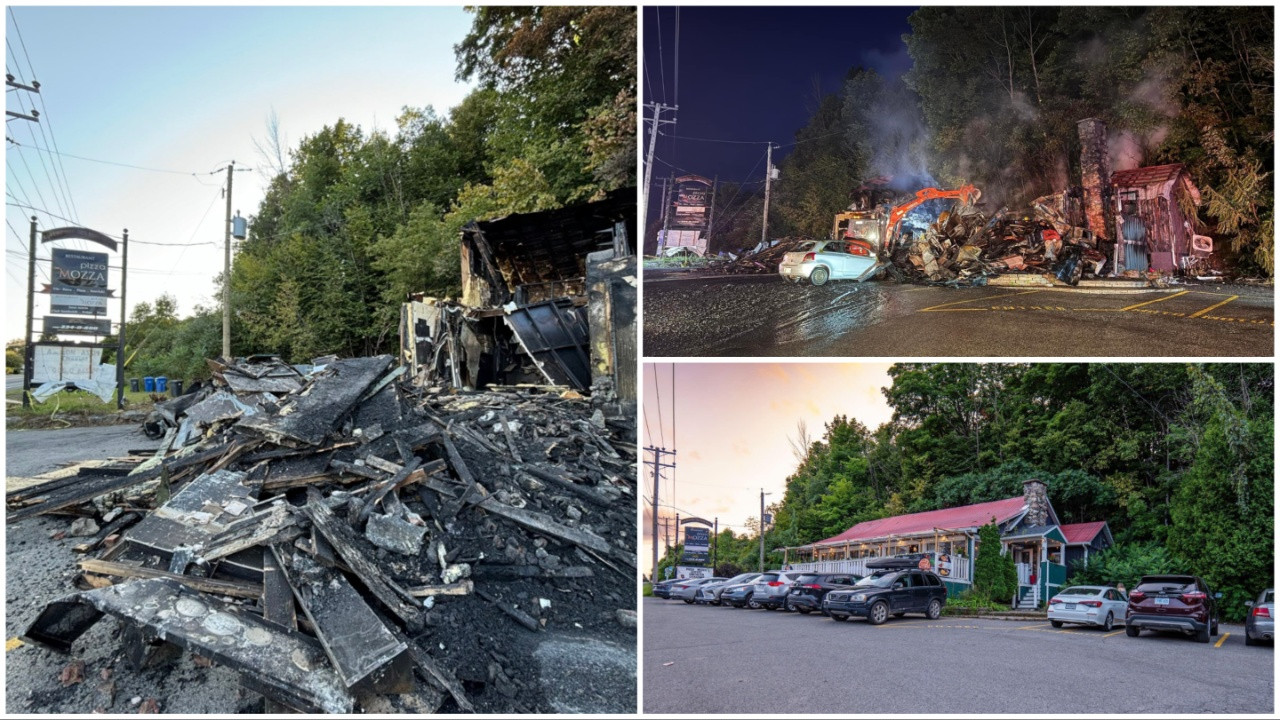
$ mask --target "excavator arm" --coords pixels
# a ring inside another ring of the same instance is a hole
[[[931,187],[919,190],[912,199],[891,209],[888,220],[888,227],[891,234],[895,234],[896,227],[905,215],[924,202],[937,199],[957,199],[967,205],[973,204],[982,193],[973,185],[966,185],[954,190],[942,190]]]

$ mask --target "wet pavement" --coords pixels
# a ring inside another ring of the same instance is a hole
[[[698,279],[647,278],[643,299],[645,357],[721,356],[725,357],[829,356],[834,357],[1182,357],[1271,357],[1275,344],[1272,288],[1234,285],[1179,286],[1158,290],[1105,290],[1086,288],[948,288],[906,285],[881,281],[866,283],[834,282],[822,287],[788,284],[773,275]]]

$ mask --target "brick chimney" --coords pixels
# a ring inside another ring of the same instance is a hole
[[[1089,118],[1078,121],[1078,134],[1081,145],[1081,168],[1083,196],[1082,201],[1088,229],[1101,239],[1114,240],[1116,236],[1116,227],[1112,188],[1110,184],[1111,164],[1109,154],[1107,128],[1105,122],[1098,118]]]
[[[1049,519],[1049,502],[1047,494],[1047,486],[1043,481],[1036,479],[1024,481],[1024,498],[1028,509],[1025,518],[1028,526],[1042,526],[1047,524]]]

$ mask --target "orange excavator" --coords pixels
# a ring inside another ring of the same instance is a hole
[[[878,253],[890,251],[897,237],[898,227],[902,220],[909,212],[925,202],[941,199],[954,199],[965,205],[971,205],[977,202],[982,192],[972,185],[966,185],[954,190],[944,190],[932,187],[921,189],[910,199],[897,205],[890,207],[886,215],[882,206],[869,210],[848,211],[836,215],[833,228],[833,237],[837,239],[859,239],[864,241]]]

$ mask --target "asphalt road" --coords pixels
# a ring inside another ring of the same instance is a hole
[[[644,598],[643,704],[645,713],[810,714],[821,713],[1014,714],[1141,713],[1271,713],[1275,711],[1273,647],[1244,645],[1243,626],[1221,625],[1219,637],[1207,645],[1176,635],[1143,634],[1129,639],[1122,629],[1108,633],[1092,628],[1053,629],[1048,622],[946,618],[935,621],[912,615],[876,627],[856,618],[840,624],[822,616],[692,605],[681,602]]]
[[[834,282],[822,287],[788,284],[773,275],[699,279],[648,278],[643,295],[643,351],[648,358],[694,356],[742,357],[809,356],[862,357],[1079,357],[1138,356],[1272,357],[1274,345],[1272,289],[1249,286],[1189,286],[1163,290],[1103,290],[1080,288],[951,288],[905,285],[882,281],[864,283]]]
[[[23,375],[20,374],[16,375],[6,375],[6,391],[21,389],[23,384]]]
[[[29,477],[53,470],[67,464],[88,460],[127,456],[129,449],[154,449],[159,447],[159,441],[149,439],[141,432],[141,423],[129,425],[81,427],[53,430],[9,430],[5,432],[6,463],[6,477]]]

